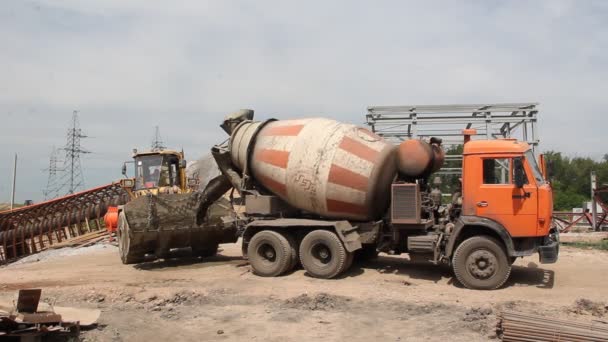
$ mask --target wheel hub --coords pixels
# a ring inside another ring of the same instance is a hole
[[[265,245],[260,246],[259,253],[259,255],[263,257],[266,261],[273,262],[276,260],[276,252],[272,246],[268,244],[263,244]]]
[[[329,256],[329,252],[326,248],[322,248],[321,250],[320,248],[319,254],[320,258],[325,259],[327,259]]]
[[[479,250],[470,254],[467,260],[467,267],[471,275],[478,279],[486,279],[490,277],[495,274],[498,262],[495,255],[485,250]]]
[[[329,263],[331,260],[331,252],[328,247],[322,244],[317,244],[319,245],[314,246],[312,250],[312,254],[320,263],[325,264]]]

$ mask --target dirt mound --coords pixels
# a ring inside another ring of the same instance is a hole
[[[481,333],[485,335],[492,331],[495,322],[495,318],[493,314],[493,307],[489,305],[485,305],[480,307],[473,307],[467,310],[463,318],[462,319],[464,326],[476,332]]]
[[[485,306],[481,307],[476,307],[470,308],[465,314],[465,318],[464,316],[463,321],[467,322],[471,322],[488,319],[487,318],[493,313],[493,310],[491,306]]]
[[[318,310],[325,311],[339,309],[343,309],[351,300],[350,298],[324,293],[319,293],[311,297],[307,294],[305,294],[285,300],[282,305],[283,308],[287,308],[305,310],[314,311]]]
[[[569,311],[576,314],[581,315],[590,315],[598,317],[603,317],[608,314],[608,304],[601,302],[595,302],[584,298],[580,298],[576,300],[575,304],[571,307]]]

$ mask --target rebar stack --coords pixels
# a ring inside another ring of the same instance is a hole
[[[535,341],[558,341],[562,342],[573,341],[608,341],[608,322],[599,321],[589,322],[583,322],[560,320],[549,317],[507,311],[499,314],[498,332],[504,341],[516,341],[520,342]]]
[[[118,182],[105,185],[77,193],[32,205],[5,211],[0,211],[0,264],[15,260],[23,256],[36,253],[56,243],[60,243],[64,240],[85,234],[95,230],[103,229],[99,223],[109,206],[114,206],[126,203],[129,199],[128,195]],[[94,221],[95,225],[90,225],[90,221]]]

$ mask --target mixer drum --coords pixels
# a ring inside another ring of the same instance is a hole
[[[322,118],[290,120],[268,122],[262,127],[260,122],[245,121],[234,130],[231,139],[231,155],[234,164],[242,170],[246,168],[260,184],[293,206],[325,217],[355,220],[370,220],[380,218],[387,210],[390,198],[390,186],[396,174],[395,147],[370,131],[353,125]]]
[[[400,174],[407,177],[416,178],[427,176],[440,169],[443,165],[445,157],[444,151],[436,144],[431,144],[422,140],[417,140],[413,139],[402,142],[397,149],[397,167]]]

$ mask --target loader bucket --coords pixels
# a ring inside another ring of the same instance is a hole
[[[166,257],[171,249],[191,247],[194,254],[202,256],[209,256],[215,254],[218,244],[237,241],[236,228],[229,224],[224,224],[222,218],[231,216],[231,209],[229,201],[222,197],[215,201],[207,211],[207,216],[202,225],[196,225],[196,211],[198,207],[198,194],[194,193],[186,194],[166,194],[142,196],[131,201],[125,205],[123,211],[119,217],[118,228],[119,248],[123,263],[135,263],[143,261],[145,255],[153,254],[158,258]]]

